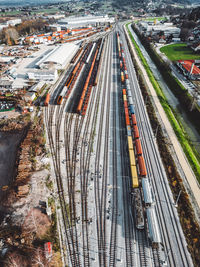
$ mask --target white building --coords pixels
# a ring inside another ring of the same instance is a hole
[[[51,68],[60,69],[64,68],[70,61],[78,49],[80,47],[76,45],[71,43],[67,43],[69,44],[64,44],[60,46],[58,46],[40,60],[36,63],[36,66],[42,69],[47,69]]]
[[[47,29],[51,31],[61,31],[61,25],[57,24],[52,24],[54,25],[50,25],[46,26]]]
[[[7,22],[7,26],[11,25],[12,26],[16,26],[14,25],[19,24],[23,21],[22,20],[18,18],[19,19],[15,19],[9,20]]]
[[[177,27],[173,26],[173,24],[172,23],[168,23],[160,24],[162,23],[155,24],[151,22],[145,21],[147,22],[141,21],[143,22],[138,23],[138,28],[139,26],[140,31],[145,32],[143,33],[147,36],[152,35],[154,36],[157,35],[161,32],[164,32],[165,37],[167,37],[171,35],[172,34],[174,38],[178,38],[180,34],[181,29]]]
[[[53,69],[55,70],[47,70],[49,71],[43,70],[33,70],[29,72],[27,72],[28,77],[30,80],[45,81],[56,81],[58,77],[58,75],[57,70]]]
[[[101,24],[114,23],[115,21],[114,17],[108,17],[108,15],[102,16],[93,16],[89,15],[91,16],[72,17],[69,17],[58,21],[58,24],[63,25],[64,25],[68,28],[81,27],[91,26],[95,26],[97,24]]]
[[[36,95],[35,92],[27,92],[24,97],[26,101],[31,101],[31,102],[35,99]]]

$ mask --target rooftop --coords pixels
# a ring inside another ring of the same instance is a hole
[[[200,69],[195,65],[194,64],[194,60],[178,60],[179,64],[180,62],[184,68],[189,72],[191,71],[191,68],[192,70],[192,74],[195,75],[200,75]],[[192,68],[193,67],[193,70]]]

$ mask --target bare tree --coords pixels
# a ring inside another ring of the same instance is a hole
[[[44,235],[49,228],[51,224],[49,219],[47,215],[42,213],[39,209],[35,208],[34,208],[30,210],[25,219],[23,226],[24,231],[28,233],[35,233],[39,236],[40,236]]]
[[[44,255],[44,251],[40,248],[37,248],[35,251],[34,255],[33,253],[32,261],[33,267],[47,267],[48,265],[47,266],[47,261]]]
[[[20,255],[18,252],[14,251],[15,252],[12,252],[8,254],[6,259],[5,262],[5,266],[8,267],[28,267],[28,265],[27,261],[24,256]]]

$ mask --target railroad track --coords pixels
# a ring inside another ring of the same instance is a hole
[[[133,206],[132,202],[131,191],[132,186],[131,183],[131,175],[129,167],[126,167],[130,165],[129,158],[128,147],[127,143],[126,138],[124,138],[127,134],[126,127],[124,111],[124,105],[122,95],[122,89],[126,87],[121,84],[118,94],[119,104],[119,116],[121,129],[120,133],[120,137],[122,165],[122,178],[123,198],[123,202],[124,224],[125,246],[125,256],[124,260],[127,266],[137,266],[137,251],[135,251],[135,245],[133,242],[134,239],[136,239],[136,229],[134,230],[135,226],[134,222],[134,218],[132,215],[132,210]],[[117,64],[118,74],[120,73],[120,65],[118,60]],[[118,83],[121,83],[120,75],[118,75]],[[117,56],[118,59],[118,53]],[[117,43],[116,46],[117,48]]]
[[[53,137],[53,132],[52,128],[53,124],[53,118],[55,110],[55,106],[50,105],[48,109],[45,109],[45,120],[47,124],[47,129],[49,141],[50,148],[53,160],[54,169],[56,178],[58,193],[58,195],[62,212],[64,230],[66,235],[66,240],[68,244],[68,251],[73,266],[77,266],[76,249],[74,245],[72,232],[68,230],[70,224],[66,206],[62,181],[58,160],[59,156],[57,154],[57,149],[59,140],[57,135],[55,141]]]
[[[131,186],[131,176],[130,171],[127,167],[128,164],[129,166],[129,161],[128,148],[127,143],[124,143],[124,136],[126,136],[125,120],[123,104],[122,97],[122,93],[119,93],[119,110],[122,111],[120,117],[119,115],[120,120],[120,124],[122,127],[121,133],[120,131],[121,156],[123,160],[122,167],[122,178],[123,198],[123,202],[124,210],[123,208],[124,218],[124,226],[125,242],[125,246],[126,266],[134,266],[135,262],[133,254],[134,249],[133,244],[133,233],[134,225],[132,221],[131,222],[130,212],[131,214],[132,203],[130,194]],[[119,81],[120,83],[120,79],[118,79]],[[118,66],[119,68],[119,63]]]
[[[106,46],[106,53],[104,56],[102,70],[104,67],[104,71],[100,79],[98,86],[97,104],[96,105],[98,110],[100,103],[100,113],[98,125],[99,125],[98,132],[98,136],[96,149],[95,168],[95,198],[97,225],[98,251],[99,259],[99,266],[107,266],[106,240],[106,210],[107,188],[107,177],[108,165],[107,167],[108,159],[108,147],[109,125],[109,120],[110,98],[110,77],[105,78],[109,66],[109,62],[111,59],[110,55],[111,53],[110,39],[109,37]],[[103,160],[102,179],[100,179],[100,175],[101,171],[100,163],[101,153],[103,154]],[[105,138],[104,151],[102,147],[103,138]],[[104,82],[102,86],[102,79],[104,79]],[[106,130],[103,133],[103,127]],[[104,119],[105,121],[105,127],[104,124]],[[103,89],[101,93],[101,88]]]
[[[156,209],[159,223],[161,228],[161,232],[163,240],[164,246],[166,252],[170,250],[168,257],[168,262],[170,266],[192,266],[191,258],[189,258],[189,254],[187,250],[186,242],[184,241],[183,234],[180,224],[175,218],[178,217],[177,213],[171,203],[172,197],[171,193],[163,167],[159,167],[162,165],[160,159],[159,154],[156,147],[153,139],[153,135],[149,121],[144,106],[144,102],[142,98],[141,92],[136,78],[135,71],[131,72],[132,80],[137,82],[133,83],[134,87],[134,94],[136,98],[136,110],[138,118],[140,118],[140,131],[142,134],[142,143],[145,151],[144,156],[147,164],[147,168],[149,175],[154,178],[151,180],[153,187],[157,205],[156,204]],[[130,56],[127,57],[129,63],[130,69],[134,69]],[[126,53],[130,54],[129,53],[126,45]],[[158,182],[162,186],[158,188]],[[161,193],[160,188],[163,188]]]
[[[95,103],[95,97],[96,93],[93,89],[90,97],[90,101],[87,110],[85,118],[84,126],[82,135],[82,139],[80,153],[80,173],[81,195],[81,206],[82,228],[82,242],[83,250],[84,266],[90,266],[90,254],[89,235],[88,222],[89,224],[88,211],[88,194],[89,176],[89,172],[90,160],[93,142],[93,135],[95,130],[95,126],[94,119],[96,115],[95,115],[97,111],[95,108],[96,104]],[[89,86],[92,87],[94,81],[93,76],[92,76],[89,82]],[[92,110],[95,109],[95,111]]]
[[[109,262],[109,266],[115,266],[116,262],[117,250],[116,252],[117,246],[117,231],[118,211],[118,185],[117,176],[118,172],[117,157],[118,157],[117,152],[117,104],[117,90],[115,87],[115,89],[112,93],[111,102],[112,100],[112,110],[113,114],[112,125],[111,123],[112,130],[110,134],[112,135],[112,152],[113,150],[112,157],[112,213],[111,224],[110,243],[110,247],[109,256],[110,254]]]
[[[147,248],[146,243],[147,245],[146,235],[145,231],[142,231],[136,230],[136,238],[138,242],[139,254],[140,262],[140,266],[144,267],[148,267],[149,265],[147,252]]]
[[[161,267],[160,254],[158,249],[157,248],[153,248],[152,250],[153,258],[154,266],[157,267]]]
[[[62,211],[63,220],[65,231],[67,241],[68,245],[67,249],[69,253],[72,266],[80,266],[79,249],[78,239],[76,225],[74,227],[70,227],[73,225],[76,215],[74,198],[71,190],[69,196],[70,204],[73,204],[74,210],[70,209],[70,217],[67,210],[67,206],[64,194],[63,182],[62,180],[60,164],[60,129],[63,115],[67,100],[66,97],[63,102],[62,106],[57,106],[57,107],[50,105],[48,109],[45,109],[45,116],[47,124],[47,129],[49,140],[50,147],[53,159],[54,168],[56,176],[57,185],[59,198],[60,200]],[[55,126],[55,139],[54,141],[52,127],[55,108],[56,112],[55,117],[57,118]],[[68,188],[74,188],[75,183],[73,179],[68,183]],[[68,90],[71,90],[74,84],[73,80]],[[79,73],[83,64],[81,64],[78,71]],[[72,122],[72,119],[69,120]],[[66,140],[65,143],[66,145]],[[67,164],[67,159],[66,162]],[[68,192],[69,194],[69,189]]]

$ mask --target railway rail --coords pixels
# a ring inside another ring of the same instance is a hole
[[[130,56],[126,42],[126,53],[128,61],[129,69],[134,70],[130,72],[133,86],[133,92],[135,96],[135,101],[137,116],[139,117],[140,125],[140,131],[142,135],[142,143],[144,150],[144,155],[149,175],[152,179],[151,180],[153,187],[157,205],[156,206],[157,215],[158,217],[162,235],[164,247],[166,252],[170,250],[168,257],[168,262],[169,266],[191,266],[193,265],[187,249],[186,243],[184,240],[183,233],[179,222],[175,219],[178,215],[173,206],[169,200],[173,200],[167,180],[166,175],[162,166],[159,155],[157,149],[155,145],[153,134],[148,118],[145,107],[136,77],[132,61],[131,62]],[[157,185],[160,183],[161,187]],[[153,157],[150,155],[154,155]]]

